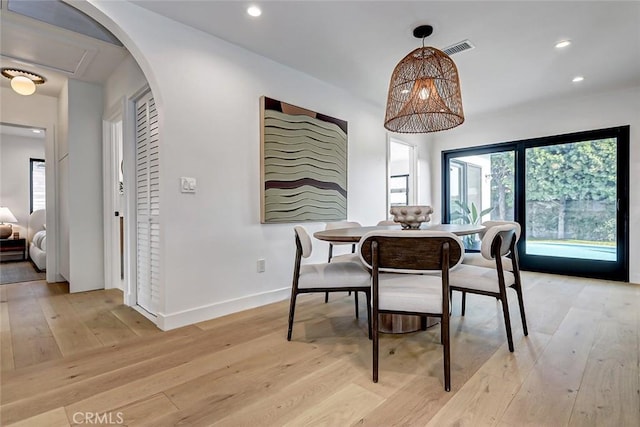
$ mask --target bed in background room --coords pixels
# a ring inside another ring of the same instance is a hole
[[[28,233],[29,257],[38,270],[42,271],[46,270],[46,211],[42,209],[34,211],[31,215],[30,214],[27,233]]]

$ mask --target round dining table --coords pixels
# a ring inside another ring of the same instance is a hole
[[[400,230],[402,226],[398,225],[380,226],[371,226],[342,228],[319,231],[314,233],[313,236],[320,240],[331,242],[340,242],[357,243],[367,233],[373,231]],[[389,333],[402,333],[415,332],[421,328],[421,320],[419,316],[411,315],[381,314],[379,320],[379,328],[380,332]],[[458,236],[465,236],[480,233],[487,227],[481,225],[467,224],[423,224],[419,230],[443,231],[452,233]],[[427,317],[427,327],[433,326],[439,323],[439,318]]]
[[[396,230],[400,230],[402,226],[398,225],[380,226],[369,226],[331,229],[316,232],[312,235],[319,240],[334,242],[340,242],[357,243],[367,233],[373,231]],[[441,231],[450,232],[458,236],[462,236],[476,234],[481,232],[486,228],[482,225],[464,224],[434,224],[436,225],[423,224],[419,230]]]

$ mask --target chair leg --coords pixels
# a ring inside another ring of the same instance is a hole
[[[525,312],[523,298],[522,290],[521,286],[517,285],[516,284],[515,290],[517,294],[519,305],[524,335],[528,337],[528,331]]]
[[[450,357],[450,341],[449,320],[448,316],[443,316],[441,319],[441,337],[443,342],[444,384],[445,391],[449,392],[451,388]]]
[[[354,243],[352,246],[352,253],[356,253],[355,252],[356,245]],[[358,298],[358,294],[356,290],[355,294],[356,302],[356,307],[358,304],[357,300]],[[352,292],[350,290],[348,293],[348,294],[350,297]],[[356,311],[356,318],[358,318],[357,308]]]
[[[466,311],[466,292],[464,291],[462,291],[462,302],[461,311],[461,315],[464,316]]]
[[[354,300],[355,302],[355,316],[358,320],[359,316],[359,307],[358,296],[358,292],[356,291],[354,292],[355,296]]]
[[[293,291],[292,291],[290,303],[289,317],[288,322],[288,327],[287,340],[290,341],[291,339],[292,333],[292,329],[294,317],[295,307],[297,294]]]
[[[378,373],[379,341],[377,313],[374,313],[373,320],[373,378],[373,382],[376,383],[378,382]]]
[[[326,262],[330,263],[332,258],[333,246],[330,242],[329,244],[328,261]],[[329,294],[328,292],[325,292],[325,298],[324,302],[327,303]]]
[[[367,308],[368,328],[368,337],[371,341],[372,337],[372,323],[371,302],[371,293],[367,291],[365,291]]]
[[[514,353],[514,346],[513,342],[511,326],[510,321],[509,310],[507,300],[506,292],[501,295],[500,299],[502,303],[504,320],[508,343],[509,351]]]

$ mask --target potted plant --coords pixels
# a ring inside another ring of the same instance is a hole
[[[452,212],[450,218],[451,222],[460,220],[462,224],[470,224],[475,225],[480,223],[483,216],[493,211],[495,207],[490,207],[479,212],[474,202],[472,202],[470,207],[464,202],[455,199],[454,203],[456,210]],[[475,242],[479,242],[477,235],[464,236],[463,240],[465,247],[470,248],[477,249]]]

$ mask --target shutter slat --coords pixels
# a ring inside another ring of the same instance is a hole
[[[160,213],[159,182],[159,120],[153,97],[149,93],[137,102],[136,109],[136,157],[135,161],[136,169],[136,184],[137,240],[137,304],[149,312],[155,315],[160,293],[159,285],[160,273],[160,234],[159,217]]]

